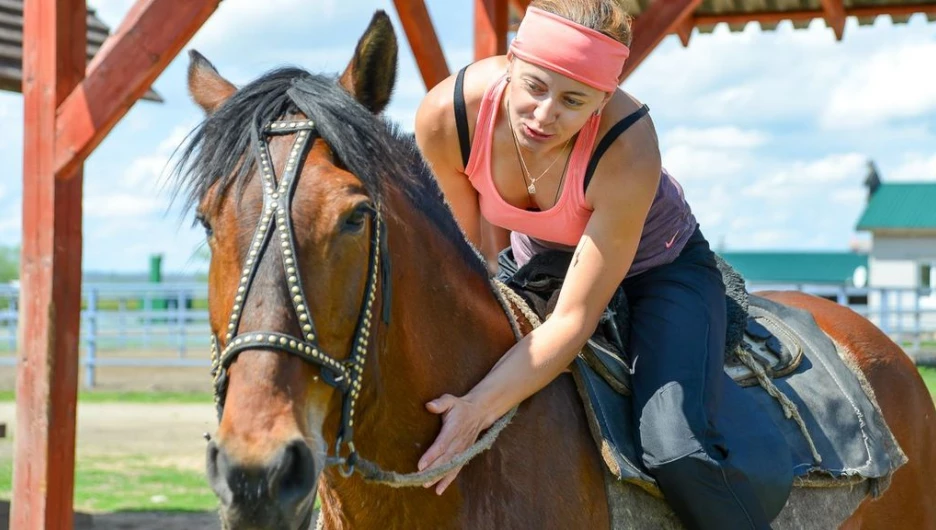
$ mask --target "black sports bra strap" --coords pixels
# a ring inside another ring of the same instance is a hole
[[[470,157],[471,145],[469,134],[469,130],[466,105],[464,95],[464,88],[463,88],[465,72],[468,66],[464,66],[458,73],[456,77],[454,92],[454,107],[456,124],[464,167],[467,168]]]
[[[588,185],[601,158],[605,152],[618,137],[641,118],[649,112],[649,107],[645,104],[643,106],[618,122],[605,134],[595,151],[588,164],[584,177],[583,190],[587,190]]]

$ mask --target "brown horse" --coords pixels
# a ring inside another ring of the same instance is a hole
[[[325,528],[601,529],[610,527],[602,461],[589,433],[581,403],[570,377],[563,375],[524,403],[492,448],[471,461],[442,497],[421,487],[393,488],[345,475],[355,451],[387,470],[411,472],[440,429],[440,418],[427,412],[423,404],[441,394],[467,392],[516,340],[508,320],[493,291],[482,260],[463,237],[412,141],[379,118],[394,86],[397,46],[389,18],[379,11],[361,40],[346,71],[336,80],[293,69],[277,70],[238,90],[194,51],[189,71],[189,92],[208,115],[184,152],[181,182],[205,227],[212,252],[209,277],[210,318],[215,340],[220,426],[207,452],[208,477],[220,500],[222,521],[230,529],[299,529],[310,524],[316,492],[320,495]],[[842,306],[800,294],[769,293],[771,299],[809,310],[829,336],[851,350],[875,390],[886,419],[909,458],[881,499],[865,501],[844,525],[848,528],[935,528],[936,520],[936,414],[926,387],[904,353],[873,325]]]

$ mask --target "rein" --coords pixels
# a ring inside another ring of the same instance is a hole
[[[262,349],[287,353],[319,367],[324,381],[342,393],[342,414],[334,454],[326,458],[327,465],[338,466],[340,474],[346,478],[357,472],[367,481],[395,487],[420,486],[437,479],[465,464],[491,446],[516,413],[517,405],[498,420],[471,446],[444,465],[428,471],[405,474],[384,470],[375,463],[359,457],[353,441],[354,412],[359,395],[374,317],[373,306],[377,298],[378,284],[382,284],[381,308],[383,322],[389,325],[390,269],[385,230],[378,204],[370,213],[371,236],[367,280],[350,354],[344,361],[327,354],[320,345],[297,267],[296,240],[290,213],[299,171],[311,145],[318,134],[314,121],[309,120],[275,121],[252,133],[262,178],[263,200],[262,215],[251,241],[223,342],[213,333],[211,337],[211,360],[218,419],[222,416],[227,386],[227,370],[242,351]],[[238,334],[238,329],[246,299],[260,263],[274,240],[278,240],[293,310],[302,332],[301,337],[273,331],[252,331]],[[508,318],[516,340],[522,340],[523,334],[513,308],[517,308],[534,329],[540,324],[539,319],[519,296],[501,282],[492,278],[490,287]],[[278,183],[269,148],[270,138],[281,135],[296,135]],[[340,454],[346,445],[347,457]]]
[[[515,406],[493,424],[474,444],[445,464],[437,468],[420,472],[404,474],[384,470],[377,464],[361,458],[358,459],[356,469],[362,476],[365,481],[381,484],[396,488],[405,487],[417,487],[433,481],[466,464],[475,457],[491,447],[499,435],[515,416],[519,406]],[[539,318],[517,294],[499,280],[492,279],[491,287],[494,294],[508,318],[517,342],[523,338],[518,319],[513,310],[515,306],[534,328],[540,325]]]

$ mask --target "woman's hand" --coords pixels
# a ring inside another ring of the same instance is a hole
[[[424,453],[418,464],[418,471],[440,467],[470,447],[477,439],[481,432],[489,427],[486,411],[480,406],[465,397],[457,397],[447,394],[425,404],[428,411],[443,415],[443,424],[440,432],[432,446]],[[426,489],[436,483],[436,493],[440,496],[454,480],[462,467],[458,467],[435,481],[425,484]]]

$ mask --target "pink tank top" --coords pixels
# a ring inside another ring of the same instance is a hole
[[[600,120],[599,116],[591,116],[576,138],[568,164],[561,194],[553,207],[543,211],[531,211],[515,207],[503,199],[493,182],[491,152],[494,128],[507,81],[506,74],[486,90],[481,103],[477,119],[472,150],[465,171],[472,185],[478,191],[480,210],[485,219],[491,224],[541,240],[575,247],[583,234],[592,212],[586,205],[583,180],[596,138]]]

